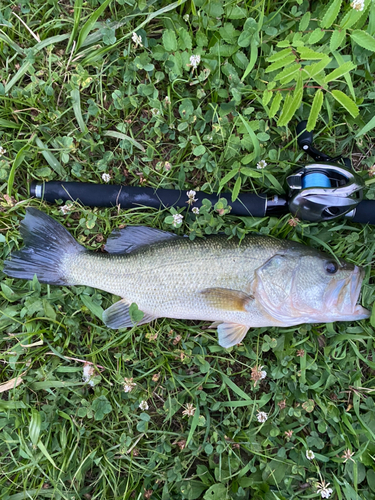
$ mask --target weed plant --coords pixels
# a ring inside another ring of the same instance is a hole
[[[0,252],[3,259],[23,245],[18,230],[27,206],[38,207],[62,223],[87,248],[99,251],[112,229],[127,224],[145,225],[195,237],[221,232],[240,238],[251,231],[306,243],[366,268],[361,302],[370,309],[375,298],[371,266],[375,249],[375,229],[344,220],[313,224],[292,219],[237,217],[230,214],[230,202],[206,203],[199,214],[187,209],[158,210],[140,206],[130,210],[93,208],[61,202],[51,206],[29,197],[30,181],[63,180],[166,188],[209,192],[230,191],[234,201],[240,191],[284,193],[285,177],[306,159],[296,145],[295,128],[298,121],[307,118],[309,130],[315,130],[316,146],[329,154],[351,156],[356,170],[367,183],[366,197],[374,200],[375,74],[375,1],[239,0],[148,0],[0,0]],[[218,345],[215,333],[204,323],[162,319],[140,327],[116,331],[105,328],[100,314],[118,298],[84,286],[56,287],[9,278],[0,272],[0,499],[5,500],[42,499],[155,499],[268,500],[326,498],[338,500],[370,500],[375,498],[374,319],[353,323],[318,324],[287,328],[257,328],[250,331],[241,345],[225,350]]]

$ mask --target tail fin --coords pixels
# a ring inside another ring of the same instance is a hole
[[[67,278],[66,263],[66,257],[85,251],[85,248],[78,244],[66,229],[56,221],[42,212],[34,208],[28,208],[26,215],[20,226],[20,232],[24,240],[25,247],[18,251],[12,253],[11,258],[4,262],[4,273],[9,276],[28,280],[32,280],[36,273],[39,282],[55,285],[69,284]]]

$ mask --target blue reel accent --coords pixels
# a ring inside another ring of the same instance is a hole
[[[303,176],[302,181],[302,188],[321,187],[331,187],[331,183],[330,180],[325,174],[321,173],[316,173],[312,172],[307,174]]]

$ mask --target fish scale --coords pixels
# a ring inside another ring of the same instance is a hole
[[[192,241],[174,234],[145,227],[128,226],[111,234],[106,245],[109,254],[92,252],[79,245],[65,228],[44,213],[30,207],[20,229],[26,246],[5,262],[4,273],[14,277],[32,280],[35,273],[40,282],[59,285],[84,285],[110,292],[123,298],[103,312],[103,321],[111,328],[133,327],[131,304],[135,303],[144,315],[138,324],[145,324],[159,317],[212,321],[217,324],[220,346],[229,347],[241,341],[250,327],[289,326],[305,323],[357,320],[369,317],[369,311],[357,304],[364,272],[353,264],[334,260],[329,256],[309,247],[290,241],[257,235],[247,235],[241,242],[235,238],[229,239],[222,234]]]

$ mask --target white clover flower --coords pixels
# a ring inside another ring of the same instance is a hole
[[[196,192],[197,191],[191,190],[186,193],[188,198],[188,202],[187,202],[189,205],[197,201],[199,201],[195,198]]]
[[[164,100],[166,105],[170,105],[171,104],[171,100],[170,100],[169,96],[166,96]]]
[[[133,31],[132,38],[132,39],[135,44],[135,48],[139,47],[137,46],[143,47],[142,40],[141,36],[138,35],[134,32]]]
[[[262,423],[266,422],[268,418],[268,414],[266,412],[262,412],[258,411],[257,416],[257,418],[258,422]]]
[[[313,451],[311,450],[306,450],[306,458],[309,460],[313,460],[315,457],[315,455]]]
[[[260,160],[257,164],[257,169],[262,169],[266,167],[267,165],[266,161],[264,160]]]
[[[352,457],[355,453],[353,452],[349,449],[345,450],[342,456],[340,457],[344,459],[344,463],[345,463],[349,460],[352,460],[350,461],[355,462]]]
[[[107,183],[109,182],[111,178],[110,174],[106,173],[103,173],[102,176],[103,181]]]
[[[2,147],[0,145],[0,156],[4,155],[6,152],[6,150]]]
[[[191,402],[186,405],[186,409],[181,413],[185,416],[194,416],[195,411],[196,409]]]
[[[268,373],[264,370],[262,370],[264,366],[260,366],[256,365],[255,367],[251,368],[251,377],[250,377],[254,382],[254,387],[255,387],[259,380],[266,378],[267,374]]]
[[[70,206],[68,205],[64,205],[59,208],[61,209],[59,209],[62,214],[65,215],[70,212]]]
[[[353,9],[358,11],[362,11],[364,10],[365,2],[364,0],[352,0],[354,1],[350,4]]]
[[[92,380],[91,380],[95,373],[95,370],[92,364],[88,363],[85,363],[83,367],[83,381],[87,383],[91,386],[93,387],[95,384],[96,383]]]
[[[200,55],[192,55],[190,58],[190,62],[191,66],[195,69],[197,68],[199,64],[201,59]]]
[[[193,206],[192,211],[195,215],[198,215],[199,213],[199,209],[198,207],[194,207]]]
[[[189,14],[185,14],[183,17],[183,20],[186,22],[190,21],[189,20]]]
[[[325,481],[320,482],[322,483],[317,483],[317,493],[320,493],[322,499],[323,498],[329,498],[330,496],[333,492],[332,488],[328,488],[328,487],[330,483],[325,483]]]
[[[148,401],[142,400],[139,405],[139,408],[144,411],[149,409],[149,406],[147,402]]]
[[[181,224],[184,217],[180,214],[174,214],[173,217],[173,226],[176,227],[180,224]]]
[[[137,384],[133,383],[133,378],[125,378],[124,382],[124,386],[123,386],[125,394],[126,393],[131,392],[136,385]]]
[[[159,115],[160,114],[160,110],[156,108],[152,108],[151,111],[152,115],[155,116]]]

